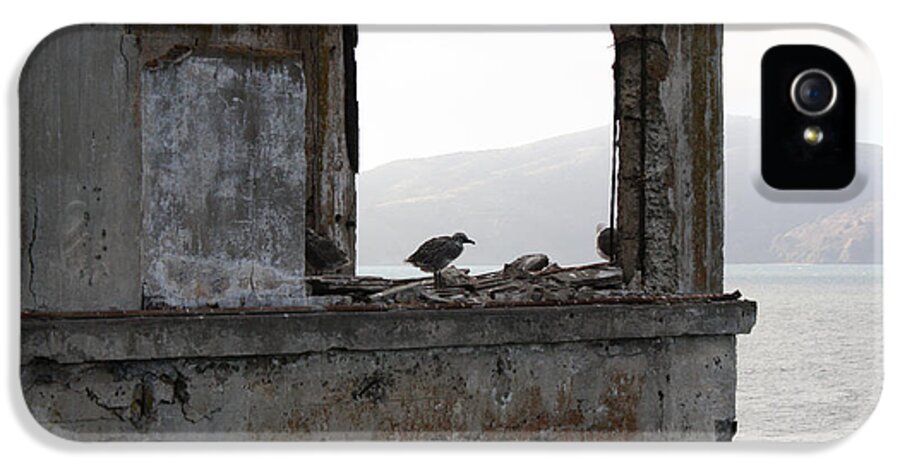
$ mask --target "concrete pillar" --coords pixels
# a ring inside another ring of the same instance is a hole
[[[307,264],[307,270],[310,275],[330,273],[354,274],[356,258],[356,203],[355,176],[358,171],[358,123],[356,99],[355,64],[356,27],[321,29],[318,39],[319,47],[328,53],[306,55],[315,58],[317,75],[309,80],[311,95],[317,97],[317,101],[309,103],[308,124],[312,126],[309,130],[313,137],[308,141],[309,171],[307,179],[307,204],[306,225],[318,234],[329,239],[347,255],[348,262],[343,267],[327,268],[318,267]]]
[[[123,26],[80,26],[55,32],[38,45],[27,61],[19,80],[21,172],[21,295],[23,309],[44,310],[139,309],[141,300],[140,279],[140,109],[136,108],[135,81],[139,68],[134,37],[126,36]]]
[[[612,27],[616,46],[615,79],[615,113],[619,167],[617,186],[617,218],[618,244],[615,255],[631,288],[660,293],[691,292],[721,292],[723,288],[723,198],[722,27],[717,25],[631,25]]]

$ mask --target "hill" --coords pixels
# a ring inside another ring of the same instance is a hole
[[[459,259],[460,264],[499,264],[528,252],[544,252],[563,264],[585,263],[598,260],[592,243],[597,222],[608,221],[610,180],[610,130],[608,126],[552,138],[517,147],[396,161],[360,174],[358,181],[358,245],[360,265],[397,265],[423,241],[436,234],[448,234],[462,230],[478,242]],[[860,257],[860,249],[843,249],[848,237],[857,242],[865,240],[880,244],[874,233],[880,227],[881,207],[871,203],[880,200],[880,185],[870,184],[850,201],[776,203],[758,192],[751,177],[759,150],[753,139],[758,135],[758,119],[729,117],[726,127],[726,258],[727,262],[783,262],[803,260],[823,262],[880,261],[879,257]],[[858,148],[858,168],[862,175],[880,175],[881,147],[861,143]],[[853,221],[854,231],[839,230],[841,224],[850,224],[849,214],[860,214],[857,208],[867,208],[868,216]],[[835,235],[821,238],[822,230]]]

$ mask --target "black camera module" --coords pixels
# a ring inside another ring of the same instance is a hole
[[[825,71],[818,69],[809,69],[796,76],[791,87],[791,97],[797,110],[808,116],[819,116],[828,112],[834,105],[837,99],[836,87],[833,78]]]
[[[810,45],[780,45],[768,50],[762,59],[761,159],[762,177],[769,186],[782,190],[836,190],[848,186],[855,176],[855,84],[851,70],[841,57],[827,48]]]

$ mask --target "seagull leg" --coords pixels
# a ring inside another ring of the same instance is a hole
[[[440,270],[438,270],[434,272],[434,282],[435,288],[443,288],[443,282],[442,278],[440,274]]]

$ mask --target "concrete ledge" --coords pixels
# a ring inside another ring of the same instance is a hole
[[[68,318],[63,317],[24,315],[22,322],[22,363],[26,364],[37,358],[62,363],[207,357],[235,357],[269,355],[290,355],[331,351],[375,351],[518,344],[548,344],[599,340],[740,334],[749,333],[756,320],[756,303],[752,301],[691,301],[674,303],[579,305],[573,306],[415,310],[379,312],[333,312],[226,314]]]
[[[21,381],[27,405],[37,421],[54,434],[77,440],[276,440],[368,439],[389,440],[730,440],[735,433],[734,396],[736,381],[735,335],[749,332],[755,321],[755,302],[669,297],[595,304],[558,306],[520,306],[379,311],[313,311],[309,308],[226,310],[187,313],[167,312],[23,313]]]

